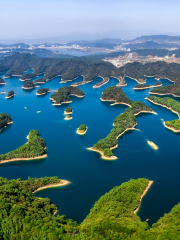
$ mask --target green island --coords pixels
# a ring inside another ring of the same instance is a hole
[[[0,113],[0,131],[9,124],[13,123],[12,118],[10,117],[11,116],[6,113],[2,113],[1,115]]]
[[[36,94],[37,95],[44,95],[50,92],[50,89],[48,88],[41,88],[40,90],[39,88]]]
[[[118,158],[117,157],[113,155],[112,150],[118,147],[118,138],[122,135],[127,131],[129,130],[133,130],[134,128],[137,124],[136,118],[135,116],[142,112],[149,113],[155,113],[152,109],[140,101],[131,101],[122,90],[122,89],[116,86],[111,86],[109,87],[103,91],[101,98],[102,101],[115,101],[115,103],[110,105],[119,104],[124,104],[129,106],[130,108],[126,109],[124,113],[120,114],[115,120],[113,124],[113,128],[107,137],[98,141],[93,147],[86,149],[97,152],[101,154],[101,158],[107,160],[115,160]]]
[[[4,80],[4,78],[3,80],[0,76],[0,84],[2,84],[2,85],[6,84]]]
[[[51,240],[117,240],[121,239],[125,240],[130,239],[138,240],[171,239],[180,239],[179,227],[180,223],[180,204],[174,206],[170,213],[166,214],[150,227],[146,221],[142,222],[139,216],[136,214],[140,207],[141,201],[151,186],[153,182],[145,178],[133,179],[123,183],[119,186],[115,187],[107,193],[100,197],[93,207],[88,215],[80,225],[71,219],[67,219],[65,215],[56,215],[57,211],[57,207],[47,198],[42,198],[36,197],[33,193],[37,190],[43,187],[54,186],[59,183],[60,187],[62,180],[57,177],[33,178],[29,177],[28,180],[15,179],[11,180],[0,177],[0,187],[1,191],[0,198],[1,207],[0,212],[0,238],[3,240],[27,240],[31,239],[36,240],[42,239]]]
[[[152,89],[150,92],[150,94],[163,95],[172,95],[176,97],[180,97],[180,85],[178,83],[176,84],[177,83],[173,84],[170,85],[157,87],[156,89]]]
[[[64,112],[64,114],[72,114],[73,111],[72,111],[71,107],[67,107]]]
[[[12,89],[11,92],[10,90],[5,98],[10,99],[8,98],[12,98],[15,94],[15,93]]]
[[[77,134],[81,135],[85,135],[87,131],[87,126],[85,124],[81,124],[83,125],[80,125],[76,132]]]
[[[55,103],[52,105],[60,105],[64,103],[70,103],[71,101],[70,97],[68,96],[73,95],[77,97],[81,97],[80,98],[85,96],[85,93],[80,89],[76,87],[71,86],[67,86],[63,88],[59,88],[58,91],[53,94],[52,95],[50,99]]]
[[[5,75],[6,78],[15,75],[21,75],[21,80],[31,80],[38,75],[42,73],[45,73],[44,77],[35,81],[37,83],[44,83],[55,77],[60,76],[62,77],[62,82],[71,81],[79,76],[83,76],[83,81],[73,84],[73,86],[79,86],[94,80],[98,75],[105,79],[102,82],[95,86],[99,87],[103,84],[108,81],[106,78],[114,77],[118,79],[128,77],[135,80],[139,83],[145,83],[146,76],[153,76],[158,79],[161,78],[169,79],[171,81],[176,82],[180,80],[180,64],[176,63],[167,63],[163,61],[159,61],[145,64],[138,62],[129,63],[124,66],[120,68],[115,67],[114,65],[110,63],[94,57],[89,58],[87,57],[74,57],[70,59],[45,58],[41,58],[35,55],[27,53],[16,53],[12,55],[7,57],[0,61],[0,72],[7,71]],[[33,73],[29,73],[22,75],[26,70],[33,68]]]
[[[150,85],[142,84],[138,84],[136,85],[135,85],[134,89],[137,90],[145,89],[149,89],[151,86]]]
[[[159,81],[158,81],[151,86],[153,87],[157,87],[162,86],[162,83]]]
[[[35,88],[35,86],[34,82],[30,80],[31,81],[27,81],[23,84],[22,88],[25,89],[31,89]]]
[[[8,153],[0,155],[0,164],[3,163],[14,161],[29,160],[45,158],[47,157],[46,150],[46,145],[44,140],[39,136],[39,132],[36,130],[31,130],[29,133],[28,138],[28,142],[22,146],[21,146],[15,150],[12,151]]]
[[[161,106],[166,108],[170,110],[178,115],[179,119],[170,121],[163,122],[164,126],[169,129],[175,132],[180,132],[180,103],[177,101],[171,98],[167,97],[162,98],[160,97],[154,96],[150,96],[146,98],[146,99],[153,103]]]

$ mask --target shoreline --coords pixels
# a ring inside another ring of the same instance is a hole
[[[47,154],[43,154],[45,155],[35,157],[33,158],[34,157],[28,158],[13,158],[8,160],[4,160],[0,161],[0,165],[1,164],[9,162],[22,161],[24,161],[33,160],[46,158],[48,155]]]
[[[153,103],[153,104],[161,106],[168,109],[174,113],[178,115],[178,116],[180,120],[180,116],[179,113],[173,110],[172,108],[168,107],[165,105],[160,104],[153,101],[149,99],[148,98],[147,96],[145,99]]]
[[[180,129],[178,130],[172,127],[167,126],[165,123],[165,121],[163,121],[163,125],[168,129],[176,133],[179,133],[180,131]]]
[[[0,83],[0,85],[5,85],[7,83]]]
[[[31,193],[35,193],[44,189],[56,187],[59,187],[68,185],[72,182],[65,180],[60,180],[60,182],[59,183],[51,184],[46,185],[42,187],[40,187],[36,190],[33,192]],[[54,211],[56,212],[58,210]],[[55,216],[55,212],[54,214]]]
[[[126,105],[130,107],[131,109],[131,105],[127,103],[120,102],[116,102],[116,100],[105,100],[101,98],[100,99],[101,101],[106,102],[115,102],[109,105],[112,106],[118,104]]]
[[[180,96],[175,95],[172,93],[166,93],[162,94],[158,93],[150,92],[148,93],[156,95],[162,95],[160,96],[165,95],[171,95],[175,97],[180,97]]]
[[[6,123],[8,124],[12,124],[14,122],[12,121],[10,122]]]
[[[7,99],[11,98],[15,96],[15,94],[12,95],[8,97],[6,95],[5,99]]]
[[[72,112],[68,112],[64,111],[64,112],[65,115],[69,114],[73,114],[73,110]]]
[[[133,89],[136,90],[140,90],[152,88],[150,85],[149,87],[137,88],[134,87]]]
[[[103,80],[101,82],[94,85],[93,88],[99,88],[104,85],[108,83],[110,79],[109,77],[107,81],[104,81],[105,78],[103,78]],[[98,84],[99,84],[99,85],[98,86]]]
[[[63,119],[66,120],[71,120],[72,118],[73,117],[68,118],[67,116]]]
[[[102,159],[107,160],[115,160],[119,159],[115,156],[108,157],[104,155],[103,151],[98,150],[92,147],[88,148],[85,149],[92,151],[99,153],[100,153]]]
[[[159,148],[156,144],[151,141],[147,141],[148,145],[152,147],[154,150],[158,150]]]
[[[22,86],[23,89],[27,89],[25,90],[36,88],[34,87],[26,88]]]
[[[85,135],[87,131],[88,127],[86,127],[86,131],[85,129],[84,133],[79,132],[79,127],[76,132],[78,135]]]
[[[140,198],[140,201],[138,207],[133,211],[135,215],[137,213],[140,208],[143,197],[144,197],[150,188],[151,186],[154,182],[155,181],[150,181],[150,179],[148,185],[142,194]]]
[[[50,92],[49,90],[48,92],[47,92],[40,94],[36,93],[37,96],[44,95]]]
[[[149,113],[153,114],[158,115],[157,113],[153,111],[148,111],[142,110],[137,113],[133,115],[136,116],[141,113]]]

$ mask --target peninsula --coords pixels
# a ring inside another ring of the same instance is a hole
[[[42,89],[38,89],[37,93],[35,94],[39,96],[40,95],[44,95],[50,92],[50,89],[48,88],[40,88]]]
[[[0,113],[0,131],[9,124],[13,123],[11,116],[6,113],[2,113],[1,115]]]
[[[36,130],[31,130],[29,133],[28,138],[28,142],[15,150],[5,154],[0,155],[0,164],[3,163],[11,162],[12,161],[31,160],[45,158],[47,157],[46,150],[46,145],[44,140],[39,136],[39,132]]]
[[[81,135],[85,135],[87,131],[87,126],[85,124],[81,124],[83,125],[80,125],[76,132],[77,134]]]
[[[8,99],[13,97],[14,95],[15,97],[15,93],[12,89],[11,92],[10,90],[5,98]]]
[[[106,160],[114,160],[118,158],[113,155],[112,150],[118,147],[118,138],[122,135],[127,131],[130,130],[134,130],[134,128],[137,124],[136,118],[135,116],[142,112],[149,113],[155,113],[152,109],[140,101],[131,101],[122,90],[123,89],[116,87],[118,86],[110,86],[110,87],[104,90],[102,94],[101,99],[103,101],[115,101],[115,104],[124,104],[129,106],[130,108],[125,110],[125,112],[119,115],[115,120],[113,124],[113,128],[110,133],[107,137],[98,141],[93,147],[89,148],[86,149],[90,150],[95,151],[101,154],[101,158],[105,159]]]
[[[150,94],[163,95],[173,95],[175,97],[180,97],[180,87],[179,83],[175,83],[175,84],[168,85],[166,86],[162,86],[155,89],[152,89],[150,92]]]
[[[69,96],[71,95],[81,98],[85,96],[85,93],[80,89],[79,88],[70,86],[67,86],[63,88],[59,88],[58,91],[53,94],[50,99],[55,103],[52,105],[60,105],[64,103],[70,103],[71,101],[70,97]]]
[[[154,104],[159,105],[166,108],[170,110],[178,115],[179,119],[170,121],[163,122],[164,126],[169,129],[175,132],[180,132],[180,103],[177,101],[171,98],[167,97],[161,98],[162,97],[150,96],[146,98],[146,99]]]

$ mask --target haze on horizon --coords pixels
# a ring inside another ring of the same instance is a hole
[[[180,22],[179,17],[180,1],[176,0],[169,1],[167,0],[135,0],[137,1],[129,0],[124,1],[120,0],[114,0],[110,1],[106,0],[74,0],[25,0],[27,1],[19,0],[7,0],[1,2],[1,21],[0,26],[1,32],[0,41],[4,39],[15,39],[19,40],[32,39],[39,39],[55,37],[61,37],[62,41],[81,40],[91,40],[103,38],[113,38],[132,39],[139,36],[146,35],[162,34],[175,35],[173,36],[180,35],[179,24]]]

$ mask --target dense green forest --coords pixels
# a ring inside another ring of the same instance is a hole
[[[93,148],[104,152],[104,155],[107,156],[106,153],[107,153],[107,149],[111,150],[111,148],[118,144],[118,136],[124,132],[127,128],[131,128],[137,124],[136,119],[134,115],[133,111],[131,108],[127,108],[124,113],[120,114],[115,120],[113,126],[113,128],[106,138],[99,140],[93,147]],[[110,154],[109,150],[108,152],[108,156]],[[112,154],[111,155],[112,157]]]
[[[28,138],[28,142],[22,146],[8,153],[0,155],[0,162],[5,160],[9,160],[15,158],[33,158],[37,157],[42,156],[46,153],[46,145],[44,140],[39,136],[39,132],[36,130],[31,130],[29,133]]]
[[[171,95],[171,94],[173,95],[180,96],[180,85],[178,84],[169,84],[171,85],[157,87],[157,88],[152,89],[150,93],[155,93],[164,95],[168,94]]]
[[[67,107],[65,110],[65,112],[70,113],[72,113],[72,111],[71,107]]]
[[[114,101],[118,103],[125,103],[130,105],[131,103],[131,101],[122,90],[121,88],[115,86],[111,86],[107,88],[106,88],[103,92],[101,96],[101,99],[104,100],[110,101]]]
[[[82,90],[76,87],[71,86],[67,86],[63,88],[59,88],[58,91],[53,94],[52,94],[51,98],[55,103],[56,104],[60,104],[64,102],[68,102],[71,101],[70,97],[68,96],[73,95],[81,97],[83,97],[85,94]]]
[[[141,89],[146,88],[150,88],[150,85],[144,84],[138,84],[134,86],[134,89]]]
[[[154,96],[151,96],[147,97],[148,100],[153,101],[154,104],[160,104],[164,107],[170,108],[171,109],[177,113],[179,117],[180,118],[180,103],[177,101],[171,98],[167,97],[162,98]],[[180,119],[175,120],[169,121],[165,121],[165,126],[170,127],[173,129],[180,131]]]
[[[22,88],[29,88],[30,89],[35,87],[35,86],[34,82],[30,80],[31,81],[27,81],[23,84]]]
[[[12,120],[10,116],[10,115],[7,114],[7,113],[4,113],[0,114],[0,130],[4,127],[6,127],[8,123],[12,122]]]
[[[155,86],[161,86],[162,85],[161,81],[158,81],[152,85],[152,87]]]
[[[80,125],[78,129],[80,133],[81,131],[82,133],[86,131],[86,127],[87,128],[85,124],[81,124],[83,125]]]
[[[6,97],[9,98],[13,96],[14,96],[15,92],[12,90],[10,91],[9,91]]]
[[[50,90],[49,88],[40,88],[42,89],[38,89],[37,94],[41,94],[39,95],[44,94],[45,94],[51,91]]]
[[[5,84],[4,78],[3,80],[0,76],[0,84]]]
[[[37,81],[45,82],[57,76],[62,76],[62,81],[72,80],[80,76],[84,76],[83,83],[94,80],[98,75],[104,78],[117,77],[124,77],[128,76],[142,82],[146,79],[146,76],[154,76],[157,78],[166,78],[170,79],[175,82],[180,80],[180,64],[176,63],[168,63],[161,61],[156,62],[152,63],[143,64],[138,62],[129,63],[124,66],[120,68],[116,68],[113,64],[101,60],[96,58],[80,57],[74,57],[70,59],[43,58],[31,54],[25,53],[14,53],[16,54],[7,57],[0,61],[0,72],[7,71],[6,76],[17,75],[24,75],[20,77],[23,80],[27,79],[31,79],[41,73],[45,73],[44,77]],[[34,69],[33,73],[23,74],[23,72],[30,68]],[[79,85],[83,84],[81,81]],[[76,87],[78,84],[76,82]]]
[[[1,177],[0,180],[0,239],[5,240],[55,240],[118,240],[120,239],[125,240],[129,239],[138,240],[144,240],[167,239],[172,240],[179,239],[180,235],[179,229],[180,221],[180,204],[176,205],[170,212],[162,217],[150,228],[147,222],[142,222],[139,216],[135,215],[133,211],[139,207],[141,196],[148,185],[149,180],[144,178],[134,179],[115,187],[107,193],[99,198],[99,199],[94,205],[89,214],[80,225],[63,215],[54,215],[57,208],[48,198],[39,198],[34,196],[33,192],[40,187],[50,184],[60,182],[59,177],[29,178],[23,181],[22,179],[10,180]]]

